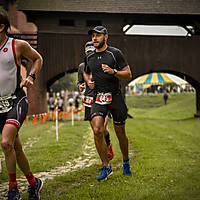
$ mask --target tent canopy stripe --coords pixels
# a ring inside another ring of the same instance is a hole
[[[162,77],[160,73],[157,73],[158,77],[158,82],[160,83],[164,83],[165,81],[163,77]]]
[[[135,85],[137,86],[142,85],[143,88],[146,88],[151,86],[152,85],[162,85],[168,83],[174,83],[180,85],[189,84],[186,81],[174,75],[165,73],[153,72],[155,73],[146,74],[137,78],[131,82],[130,81],[129,86],[133,86]]]
[[[143,76],[135,83],[138,84],[148,84],[155,85],[167,83],[173,83],[173,82],[165,73],[161,73],[160,72],[156,73],[151,73]]]
[[[151,82],[152,77],[152,73],[150,74],[149,74],[147,78],[144,82],[144,84],[150,84]]]
[[[135,83],[138,84],[143,84],[147,78],[148,76],[148,74],[141,76],[140,79]]]

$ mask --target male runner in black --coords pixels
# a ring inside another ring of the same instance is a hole
[[[16,40],[7,36],[7,31],[10,25],[8,17],[4,11],[0,11],[0,123],[1,143],[2,149],[4,153],[5,157],[6,166],[8,173],[9,179],[9,183],[8,200],[16,200],[20,199],[20,194],[18,190],[16,176],[16,162],[19,167],[26,177],[29,183],[29,200],[39,200],[39,192],[41,189],[43,184],[41,180],[35,177],[30,169],[28,161],[24,153],[21,142],[19,136],[19,130],[23,122],[26,117],[28,110],[28,101],[25,93],[22,87],[30,88],[34,83],[37,74],[41,69],[43,60],[39,53],[30,46],[26,41],[20,40]],[[22,56],[23,56],[29,59],[33,62],[30,72],[26,79],[21,82],[20,73],[21,60]]]
[[[94,93],[94,91],[90,89],[87,85],[85,87],[85,82],[83,74],[84,74],[85,63],[84,62],[80,64],[78,70],[78,81],[77,85],[80,92],[81,92],[85,89],[84,95],[83,104],[85,107],[85,120],[89,120],[91,123],[91,119],[90,114],[93,101]],[[114,156],[114,153],[112,148],[112,144],[110,140],[110,135],[106,127],[107,127],[108,119],[108,114],[105,119],[104,127],[105,129],[105,136],[104,136],[107,146],[107,155],[109,160],[112,160]],[[95,50],[95,48],[92,41],[90,41],[85,44],[85,55],[87,55],[91,53]]]
[[[101,173],[97,178],[97,180],[102,180],[106,179],[108,175],[112,174],[112,169],[110,165],[109,166],[109,161],[106,155],[106,146],[105,141],[103,137],[104,129],[104,121],[106,114],[109,110],[113,116],[114,128],[119,141],[120,148],[123,156],[123,174],[125,175],[132,176],[130,169],[129,159],[128,152],[128,139],[126,135],[125,128],[125,121],[127,117],[127,108],[120,90],[120,84],[119,79],[123,79],[132,80],[132,75],[129,66],[125,60],[123,55],[119,49],[113,47],[107,46],[108,33],[106,28],[102,26],[98,26],[88,32],[89,35],[92,35],[93,44],[96,49],[96,51],[88,55],[86,59],[85,75],[85,79],[90,89],[94,89],[95,95],[95,99],[91,109],[91,124],[93,129],[96,147],[100,157],[103,162],[103,169]]]

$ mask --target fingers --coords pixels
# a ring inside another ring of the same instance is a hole
[[[25,87],[29,88],[33,85],[33,81],[32,81],[28,78],[27,78],[21,82],[20,87],[20,88]]]
[[[94,84],[93,84],[89,85],[90,90],[91,89],[94,89],[95,85],[94,87]]]
[[[94,89],[95,85],[94,81],[90,81],[86,84],[88,85],[90,89]]]
[[[112,71],[113,69],[108,66],[109,65],[103,64],[102,65],[102,69],[104,73],[112,74],[113,72]]]
[[[103,71],[107,69],[108,69],[108,65],[104,64],[102,64],[102,67]]]
[[[27,84],[32,86],[33,85],[33,81],[29,80],[31,79],[26,78],[26,82]]]
[[[85,88],[85,84],[83,82],[79,87],[79,91],[82,92]]]

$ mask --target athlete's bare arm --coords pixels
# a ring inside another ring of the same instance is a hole
[[[94,89],[95,85],[95,83],[92,79],[92,74],[91,73],[89,74],[85,72],[84,72],[83,76],[85,81],[86,81],[86,82],[90,89]]]
[[[19,65],[21,65],[21,60],[22,56],[23,56],[32,61],[33,63],[31,68],[30,73],[35,74],[37,74],[40,70],[42,66],[43,62],[43,60],[41,56],[36,50],[31,47],[29,43],[23,40],[16,40],[15,43],[15,47],[17,63]],[[30,76],[29,76],[24,80],[23,81],[20,86],[23,87],[31,87],[33,84],[34,79]]]
[[[130,80],[132,79],[132,75],[129,65],[125,66],[124,68],[119,71],[118,70],[116,74],[114,71],[114,69],[110,68],[108,65],[104,64],[102,64],[102,70],[106,73],[113,75],[119,79],[124,80]]]

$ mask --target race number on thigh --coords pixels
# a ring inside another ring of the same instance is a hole
[[[0,113],[4,113],[10,111],[12,108],[12,96],[3,96],[5,97],[0,97]]]
[[[96,99],[95,103],[102,105],[110,104],[112,101],[112,94],[110,93],[98,93],[96,97]]]

